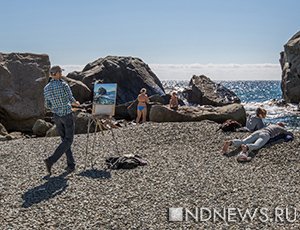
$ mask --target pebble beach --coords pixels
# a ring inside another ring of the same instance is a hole
[[[53,176],[45,178],[46,172],[43,159],[52,153],[61,140],[57,137],[13,140],[9,142],[0,142],[0,229],[300,229],[299,212],[296,220],[290,223],[286,221],[280,222],[271,221],[263,222],[258,219],[229,222],[208,220],[201,222],[193,220],[178,222],[169,221],[169,208],[183,207],[191,209],[201,207],[221,209],[230,207],[244,209],[266,208],[273,211],[276,207],[292,207],[299,211],[300,184],[299,180],[300,168],[299,133],[295,133],[295,140],[287,143],[281,143],[265,147],[258,152],[250,163],[238,163],[234,152],[229,156],[220,156],[220,149],[224,140],[245,137],[247,133],[231,133],[215,132],[220,125],[207,121],[201,122],[177,123],[148,123],[137,126],[129,126],[113,130],[118,145],[116,145],[109,131],[90,136],[88,154],[86,155],[87,134],[76,135],[73,144],[73,151],[77,164],[76,171],[69,175],[65,175],[66,160],[64,156],[53,168]],[[110,156],[115,156],[119,154],[137,154],[148,161],[148,165],[129,170],[105,170],[104,158]]]

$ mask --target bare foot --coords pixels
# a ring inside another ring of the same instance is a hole
[[[243,145],[245,144],[241,145],[242,151],[243,153],[247,153],[248,152],[248,148],[247,145]]]
[[[225,155],[226,154],[228,153],[229,146],[231,145],[231,141],[225,141],[222,149],[221,154]]]

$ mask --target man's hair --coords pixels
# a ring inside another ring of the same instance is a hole
[[[51,76],[54,76],[57,72],[61,72],[65,69],[63,69],[59,66],[53,66],[49,69],[51,70],[49,71]]]

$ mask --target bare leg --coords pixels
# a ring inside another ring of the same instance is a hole
[[[225,155],[226,154],[228,153],[229,146],[233,143],[230,141],[225,141],[222,149],[221,154]]]
[[[145,110],[144,108],[142,112],[143,118],[142,122],[144,122],[142,123],[146,122],[147,114],[147,108],[145,108]]]
[[[241,145],[242,151],[240,154],[239,156],[238,154],[237,161],[242,162],[252,161],[251,160],[252,158],[248,156],[248,151],[249,149],[247,145],[243,144]]]
[[[142,114],[140,110],[137,110],[137,115],[136,122],[138,125]]]

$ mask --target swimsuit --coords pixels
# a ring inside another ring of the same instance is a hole
[[[141,111],[146,107],[144,106],[138,106],[138,110]]]

